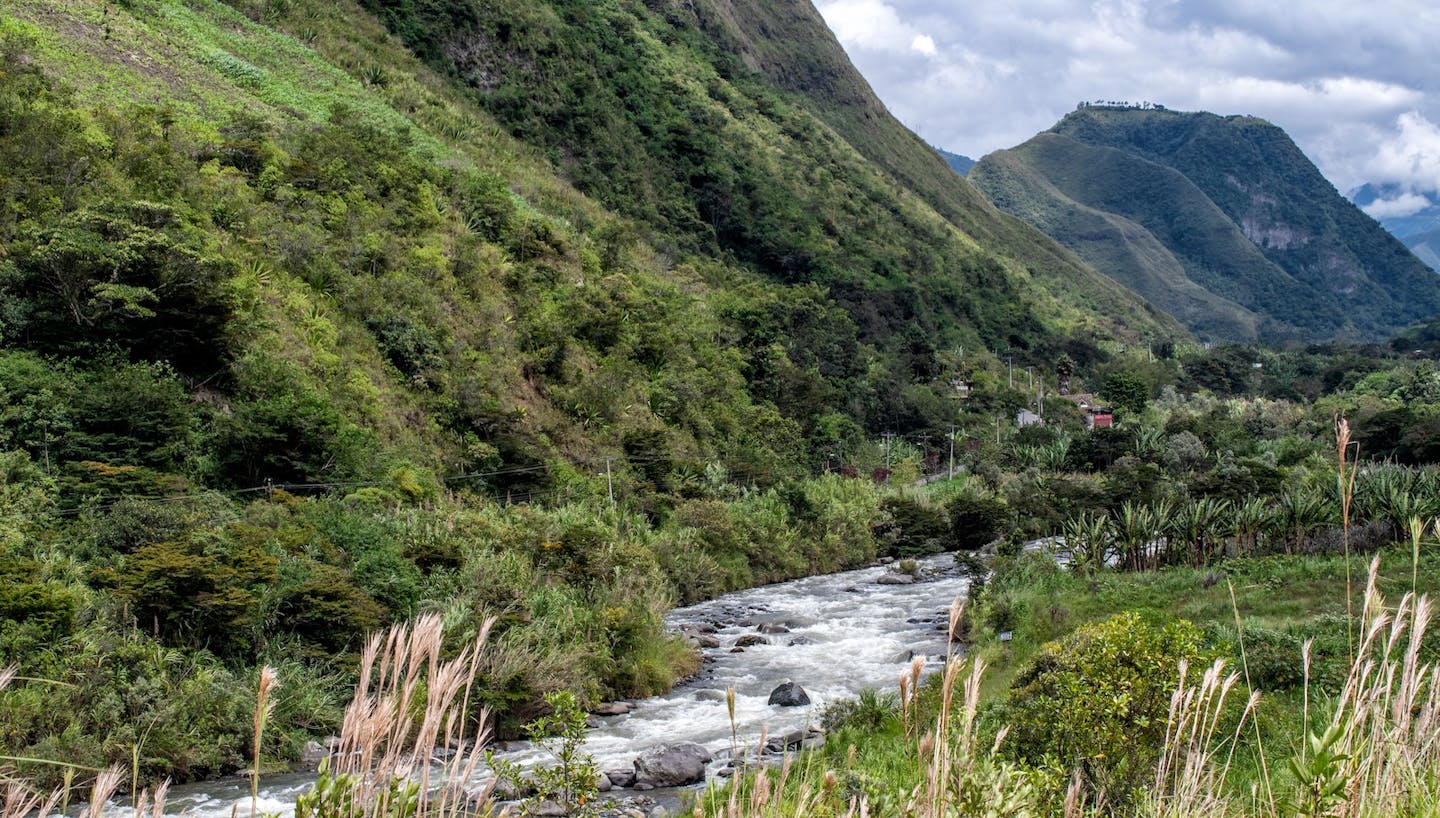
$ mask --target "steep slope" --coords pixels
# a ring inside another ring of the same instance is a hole
[[[1440,227],[1430,230],[1405,236],[1402,240],[1415,256],[1433,270],[1440,271]]]
[[[490,490],[533,493],[553,486],[555,466],[622,454],[660,495],[711,461],[759,483],[815,469],[814,436],[940,427],[950,419],[943,349],[959,346],[1092,353],[1103,338],[1174,338],[1179,326],[1021,222],[998,212],[880,107],[808,5],[642,7],[610,3],[451,5],[449,38],[436,38],[430,7],[372,5],[415,51],[411,53],[358,6],[300,2],[31,2],[12,5],[5,32],[8,125],[0,231],[0,341],[26,375],[1,385],[15,402],[54,401],[52,422],[88,442],[61,453],[74,492],[120,490],[110,467],[145,469],[126,478],[155,493],[167,485],[247,486],[376,478],[411,467],[442,476],[485,471]],[[54,396],[103,387],[102,373],[133,364],[162,393],[193,396],[168,419],[187,428],[185,445],[162,446],[159,427],[116,433],[124,410]],[[11,414],[6,438],[29,440],[38,458],[52,453]],[[860,150],[814,111],[824,110],[865,148]]]
[[[920,140],[892,118],[857,74],[813,7],[804,2],[667,2],[648,5],[580,2],[453,4],[441,9],[416,3],[367,0],[399,36],[438,69],[449,73],[518,137],[540,146],[587,193],[668,235],[679,250],[719,250],[777,280],[819,283],[853,314],[865,338],[884,345],[904,327],[919,326],[950,346],[963,326],[1012,349],[1036,348],[1055,340],[1043,327],[1085,325],[1107,334],[1170,332],[1172,325],[1038,235],[997,213]]]
[[[1203,271],[1204,257],[1182,258],[1141,223],[1124,215],[1084,204],[1066,191],[1075,189],[1082,198],[1089,185],[1082,179],[1064,176],[1065,190],[1049,179],[1042,171],[1045,156],[1081,148],[1063,144],[1063,138],[1037,139],[1010,151],[996,151],[976,170],[975,183],[1001,208],[1020,217],[1070,248],[1095,269],[1102,270],[1180,320],[1202,338],[1257,338],[1261,317],[1232,300],[1216,295],[1192,280],[1186,266]],[[1174,185],[1177,197],[1187,192],[1184,185]]]
[[[1265,338],[1382,337],[1440,310],[1440,281],[1401,245],[1337,193],[1280,129],[1254,118],[1168,111],[1089,107],[1072,112],[1047,133],[1006,154],[1008,162],[982,160],[970,178],[979,188],[999,194],[1025,185],[1008,180],[1024,166],[1072,201],[1141,224],[1180,261],[1192,283],[1267,319],[1255,329]],[[1090,245],[1084,254],[1092,263],[1118,265],[1104,270],[1127,282],[1158,281],[1166,276],[1143,259]],[[1235,315],[1223,302],[1211,302],[1211,307],[1191,315],[1186,324],[1224,338],[1245,338],[1244,323],[1225,328]],[[1023,205],[1032,214],[1066,205],[1062,203]],[[1072,226],[1049,228],[1068,235],[1071,248],[1078,246]],[[1176,305],[1174,297],[1158,303]]]

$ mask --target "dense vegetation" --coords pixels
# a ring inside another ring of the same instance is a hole
[[[1067,115],[1054,128],[1009,151],[1000,151],[982,160],[969,178],[1000,207],[1040,228],[1095,266],[1163,307],[1203,338],[1219,341],[1352,338],[1379,340],[1417,321],[1429,319],[1440,307],[1440,279],[1364,213],[1341,197],[1280,129],[1254,118],[1153,110],[1084,108]]]
[[[863,341],[900,346],[917,330],[944,348],[960,342],[956,324],[973,326],[986,339],[1019,349],[1038,349],[1052,340],[1042,322],[1049,317],[1095,329],[1162,334],[1174,327],[1066,256],[1040,234],[994,212],[928,148],[885,112],[807,2],[623,4],[612,1],[433,5],[375,0],[367,2],[414,51],[458,82],[518,138],[542,148],[581,189],[666,237],[656,242],[723,254],[780,281],[823,283],[832,299],[850,313]]]
[[[821,147],[845,187],[860,179],[880,226],[845,215],[843,241],[874,246],[848,303],[843,282],[784,275],[658,214],[614,204],[640,222],[603,209],[397,44],[363,10],[330,4],[28,3],[0,23],[0,655],[19,675],[3,692],[0,747],[42,777],[121,761],[140,778],[210,776],[245,764],[257,667],[274,664],[281,678],[264,756],[292,760],[306,738],[333,731],[365,631],[439,609],[452,644],[499,617],[482,683],[504,734],[516,731],[548,691],[567,690],[586,701],[658,691],[692,668],[693,656],[659,631],[663,607],[760,582],[865,563],[901,540],[878,488],[820,473],[841,467],[869,473],[885,462],[875,432],[939,427],[954,417],[948,344],[1066,349],[1093,358],[1107,320],[1020,288],[1023,273],[973,245],[757,78],[735,69],[751,103],[775,108],[747,138]],[[936,274],[912,288],[905,230],[935,241],[940,261],[974,273],[969,283]],[[871,286],[897,292],[896,310],[865,320]],[[808,155],[770,168],[778,180],[807,172]],[[647,111],[659,116],[670,98],[647,83]],[[895,452],[899,474],[916,474],[919,463]],[[769,186],[754,193],[773,204],[786,198]],[[1164,327],[1136,312],[1139,329]],[[791,230],[780,214],[765,229]]]
[[[953,629],[985,671],[957,663],[916,693],[869,692],[826,713],[827,745],[787,773],[708,798],[713,815],[835,814],[942,815],[953,809],[993,815],[1406,815],[1434,810],[1436,761],[1428,739],[1435,698],[1427,679],[1440,647],[1414,594],[1435,594],[1440,540],[1440,471],[1433,448],[1440,382],[1433,362],[1341,349],[1277,352],[1234,347],[1180,354],[1178,361],[1130,360],[1106,377],[1100,394],[1118,403],[1133,381],[1174,382],[1142,390],[1118,427],[1085,432],[1059,425],[1018,429],[1001,446],[970,448],[971,475],[906,497],[916,507],[945,507],[971,547],[988,540],[995,552]],[[1336,387],[1317,399],[1292,397],[1327,380]],[[1021,550],[1023,541],[1047,537],[1042,550]],[[1223,672],[1201,678],[1216,659],[1228,664]],[[1365,420],[1337,425],[1336,412]],[[1234,381],[1214,378],[1233,366]]]
[[[1381,350],[1192,350],[1177,326],[1018,221],[999,215],[881,109],[826,35],[790,54],[754,27],[819,36],[818,19],[768,3],[736,4],[730,17],[705,4],[586,3],[461,5],[443,27],[429,5],[298,2],[17,3],[0,22],[0,672],[0,752],[45,782],[119,761],[139,780],[200,778],[250,764],[255,693],[267,664],[279,672],[259,755],[270,765],[294,759],[305,741],[336,730],[366,631],[435,613],[447,657],[496,622],[473,678],[507,736],[567,694],[582,703],[659,691],[693,668],[694,655],[660,629],[665,607],[780,578],[990,542],[998,535],[1041,536],[1130,503],[1154,509],[1239,501],[1244,492],[1314,492],[1331,411],[1352,415],[1364,454],[1430,464],[1439,450],[1434,369]],[[1008,420],[1060,377],[1090,384],[1121,411],[1121,429],[1086,435],[1077,409],[1046,396],[1048,426],[1014,431]],[[949,467],[951,451],[977,478],[921,498],[894,489]],[[1160,562],[1208,561],[1187,547]],[[1401,349],[1434,341],[1423,327]]]

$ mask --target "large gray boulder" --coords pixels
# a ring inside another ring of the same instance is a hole
[[[811,703],[807,693],[800,685],[792,682],[785,682],[772,690],[766,704],[788,707],[809,705]]]
[[[691,742],[664,745],[647,750],[633,761],[636,785],[647,784],[654,787],[671,787],[703,782],[705,778],[706,766],[712,759],[711,753],[701,745]]]

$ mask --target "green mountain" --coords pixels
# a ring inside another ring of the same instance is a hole
[[[15,402],[90,389],[100,363],[176,398],[166,422],[188,428],[184,445],[160,446],[160,428],[116,430],[123,407],[73,400],[58,421],[77,431],[59,456],[78,487],[96,477],[85,462],[147,469],[145,480],[239,486],[370,477],[408,464],[442,474],[502,469],[497,488],[539,490],[532,466],[614,454],[694,458],[766,479],[813,470],[815,447],[798,444],[845,420],[848,435],[939,426],[948,418],[943,349],[986,346],[1038,357],[1103,339],[1176,336],[1178,327],[1023,223],[999,213],[881,107],[809,5],[581,2],[333,5],[315,2],[94,2],[13,5],[5,30],[4,214],[0,219],[3,345],[15,368],[1,385]],[[12,430],[39,455],[44,444]]]
[[[940,155],[953,170],[959,175],[964,176],[974,167],[976,161],[966,156],[953,153],[940,149],[936,149]]]
[[[1440,312],[1440,280],[1398,242],[1338,193],[1279,128],[1256,118],[1133,108],[1083,107],[1063,118],[1054,128],[1015,148],[984,157],[968,178],[1001,208],[1040,228],[1096,267],[1168,311],[1201,337],[1214,340],[1380,338]]]
[[[568,690],[588,701],[658,692],[694,668],[692,652],[662,632],[664,608],[740,587],[866,563],[898,547],[892,518],[916,519],[869,482],[820,472],[877,470],[892,454],[899,474],[919,477],[926,453],[908,444],[876,445],[880,432],[909,433],[912,442],[953,424],[987,438],[995,418],[1025,401],[992,349],[1020,366],[1068,356],[1084,368],[1113,343],[1186,337],[1180,326],[1025,223],[999,212],[882,108],[808,4],[743,2],[357,3],[310,0],[22,0],[0,14],[0,668],[17,666],[17,680],[0,691],[0,756],[36,760],[25,772],[59,779],[51,759],[98,769],[122,760],[146,779],[203,777],[244,767],[258,667],[274,663],[284,680],[264,755],[295,759],[308,736],[333,732],[362,633],[425,611],[441,612],[454,645],[498,618],[478,695],[513,735],[545,691]],[[950,383],[963,373],[976,385],[963,403]]]

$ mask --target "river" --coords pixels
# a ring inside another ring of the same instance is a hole
[[[601,769],[628,768],[636,754],[660,744],[681,741],[699,742],[721,758],[728,756],[732,730],[723,691],[732,687],[736,690],[736,722],[741,744],[753,746],[762,730],[773,736],[816,724],[825,705],[868,688],[895,690],[900,673],[909,668],[912,653],[937,661],[947,653],[946,621],[951,602],[966,593],[969,579],[955,567],[949,554],[918,561],[923,579],[913,584],[879,584],[887,568],[873,567],[801,579],[742,591],[670,612],[665,619],[671,628],[713,627],[720,647],[704,649],[705,665],[699,674],[664,695],[637,701],[631,713],[598,718],[599,726],[589,732],[585,746]],[[171,789],[166,811],[206,818],[229,818],[238,802],[240,815],[250,813],[249,783],[241,778],[203,782]],[[297,773],[262,778],[259,810],[290,815],[296,797],[308,789],[314,775]],[[812,701],[808,706],[784,708],[766,704],[772,688],[788,680],[802,685]],[[763,635],[769,642],[732,652],[735,641],[769,624],[789,631]],[[507,751],[520,764],[537,760],[537,752],[520,742]]]

